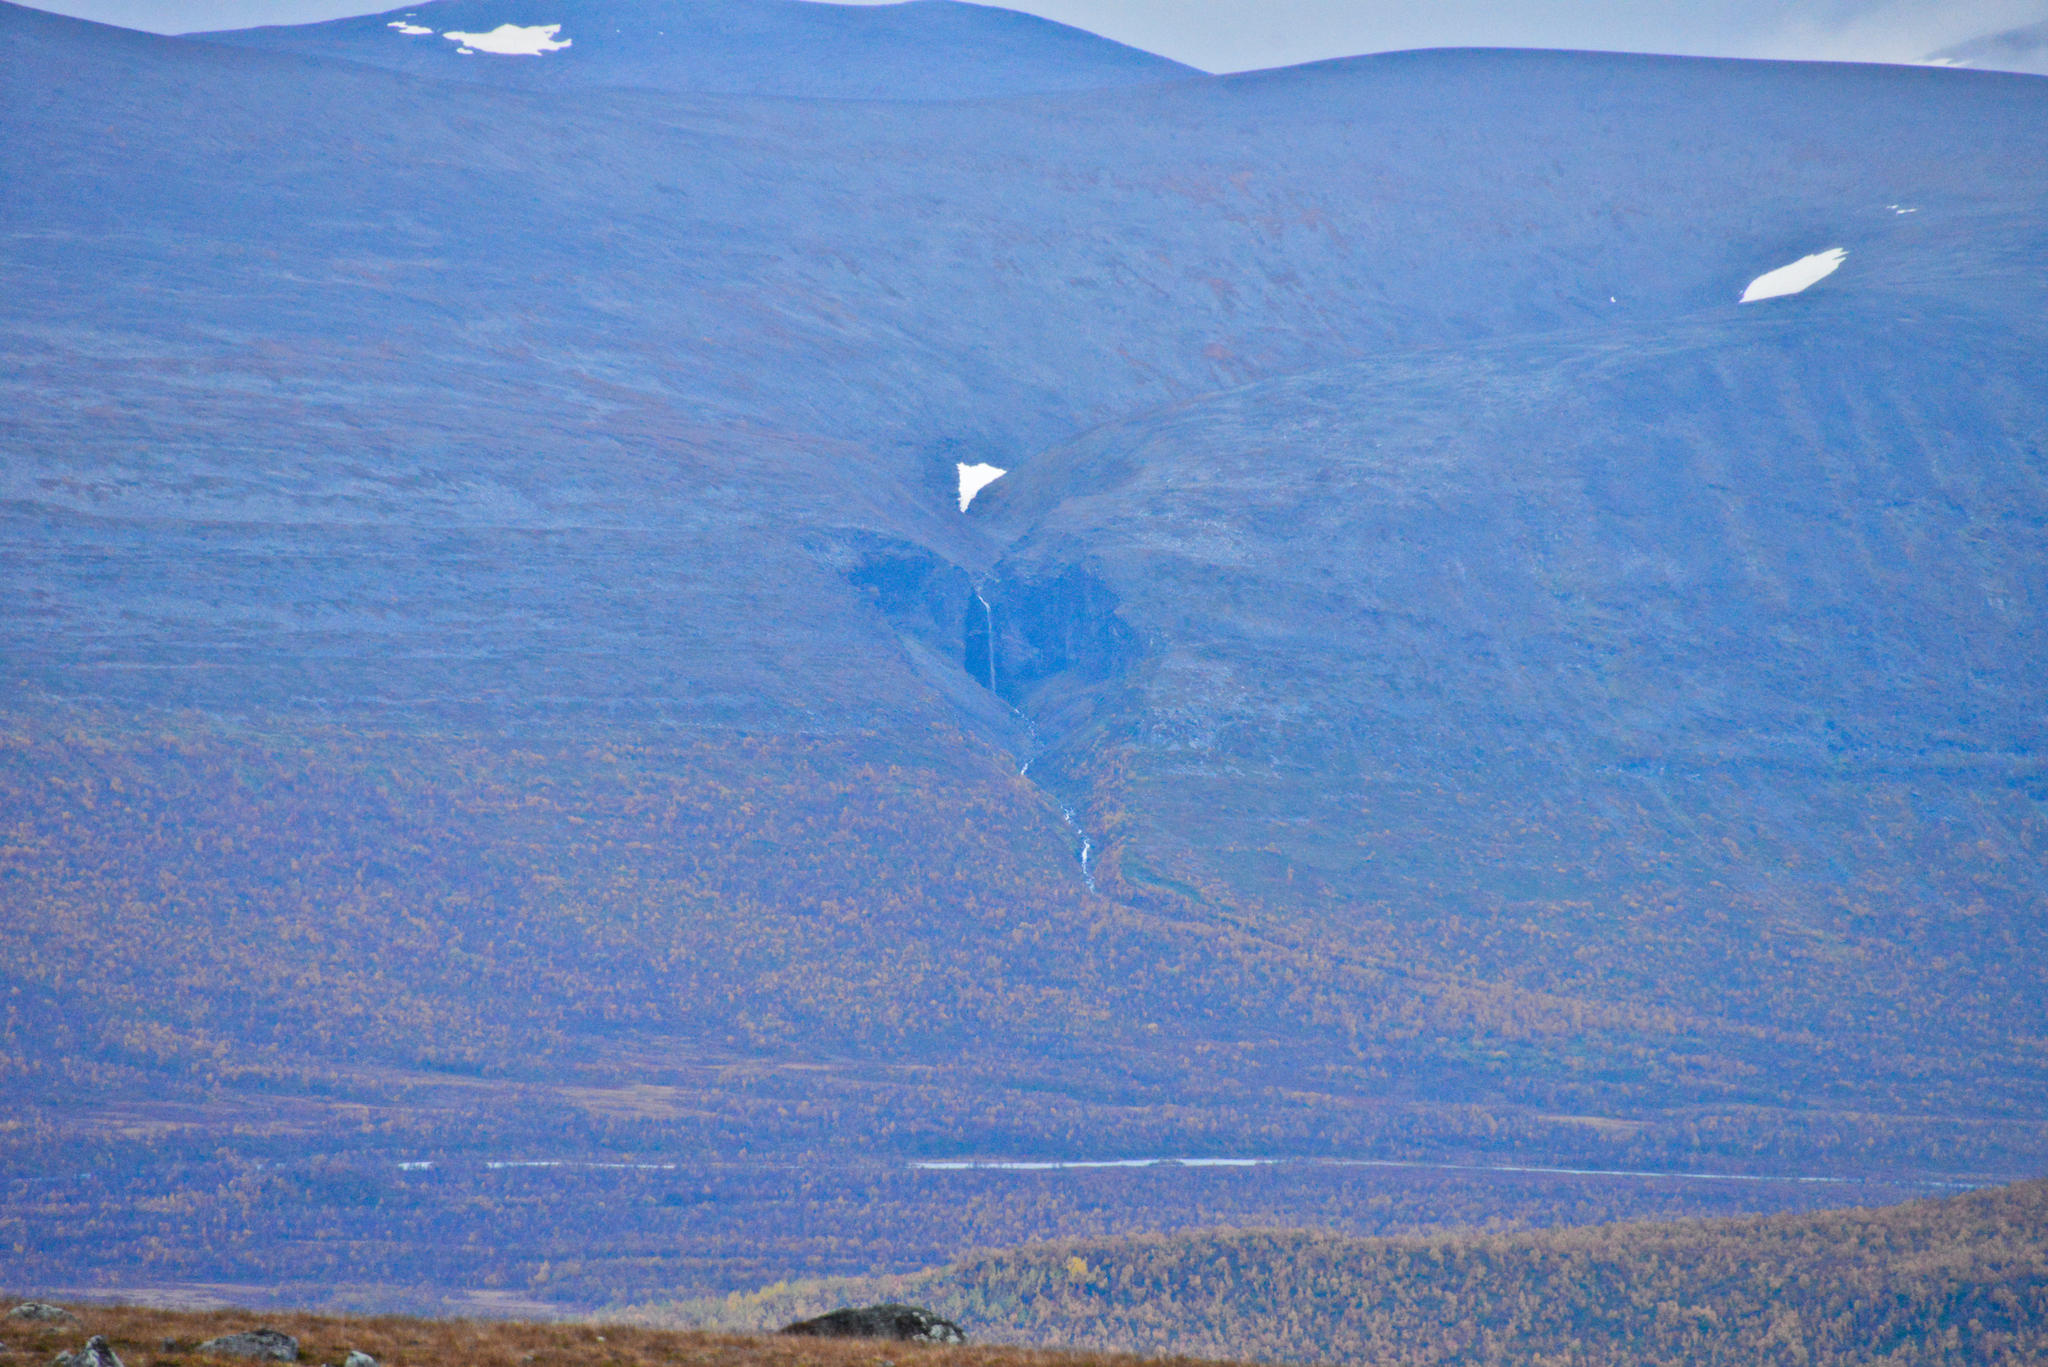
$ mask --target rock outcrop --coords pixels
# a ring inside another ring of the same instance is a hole
[[[812,1337],[882,1339],[907,1342],[961,1343],[966,1338],[958,1325],[924,1308],[901,1304],[889,1303],[864,1307],[839,1309],[818,1317],[788,1324],[781,1333]]]
[[[377,1360],[372,1356],[359,1350],[352,1349],[344,1361],[343,1367],[379,1367]]]
[[[93,1335],[87,1342],[84,1347],[73,1352],[59,1353],[54,1360],[54,1367],[123,1367],[121,1361],[103,1336]]]
[[[298,1359],[298,1339],[270,1328],[259,1328],[207,1340],[199,1345],[198,1351],[203,1354],[237,1357],[263,1361],[294,1362]]]
[[[37,1323],[64,1324],[79,1324],[76,1316],[62,1307],[38,1302],[25,1302],[15,1306],[7,1312],[7,1319]]]

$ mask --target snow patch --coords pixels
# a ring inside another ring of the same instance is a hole
[[[1846,257],[1846,249],[1837,247],[1805,257],[1759,276],[1748,285],[1738,302],[1745,303],[1799,293],[1834,272]]]
[[[431,35],[434,31],[428,27],[415,25],[401,20],[389,22],[388,26],[401,34],[409,36],[418,36]]]
[[[1007,471],[987,463],[979,463],[972,465],[957,462],[959,509],[964,513],[978,493],[989,484],[1005,475]]]
[[[499,55],[538,55],[571,47],[572,39],[555,40],[562,25],[520,26],[507,23],[487,32],[479,33],[448,31],[441,36],[463,45],[463,51],[478,51]]]

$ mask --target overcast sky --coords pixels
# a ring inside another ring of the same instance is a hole
[[[2048,0],[1018,0],[1007,6],[1072,24],[1213,71],[1239,70],[1377,51],[1436,46],[1496,46],[1580,48],[1730,56],[1910,62],[1969,39],[2048,20]],[[380,11],[389,4],[351,0],[40,0],[40,7],[131,27],[177,32],[313,20]]]

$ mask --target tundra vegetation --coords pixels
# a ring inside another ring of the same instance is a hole
[[[979,1255],[913,1277],[783,1285],[719,1302],[633,1312],[641,1319],[737,1324],[771,1321],[796,1309],[883,1294],[914,1296],[960,1319],[974,1337],[1094,1349],[1111,1343],[1153,1353],[1272,1361],[1410,1365],[1565,1361],[1615,1367],[1651,1362],[1789,1364],[2029,1364],[2048,1352],[2048,1181],[1893,1207],[1733,1220],[1612,1224],[1574,1229],[1373,1239],[1278,1231],[1208,1231],[1130,1239],[1062,1241]]]

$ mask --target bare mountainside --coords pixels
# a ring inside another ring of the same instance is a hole
[[[2,6],[0,526],[5,713],[0,795],[8,1230],[21,1277],[49,1285],[220,1283],[377,1307],[512,1292],[567,1306],[919,1264],[1026,1238],[1262,1222],[1376,1235],[1492,1218],[1527,1224],[1817,1205],[1830,1187],[2033,1174],[2048,1151],[2042,934],[2043,281],[2048,83],[1949,71],[1490,52],[1415,54],[1203,79],[1058,28],[947,6],[805,12],[767,5],[688,8],[710,37],[641,68],[591,30],[647,23],[645,9],[453,7],[221,41],[159,39]],[[906,1165],[976,1159],[1277,1158],[1271,1167],[1037,1177]],[[497,20],[573,42],[530,57],[447,49]],[[1810,256],[1840,267],[1801,293],[1738,304],[1758,276]],[[803,84],[818,25],[860,57],[831,90]],[[1009,470],[961,511],[958,464]],[[845,96],[918,70],[897,100]],[[409,45],[484,73],[450,80]]]

